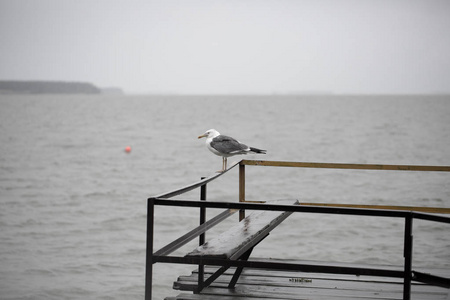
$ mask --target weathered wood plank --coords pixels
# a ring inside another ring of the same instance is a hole
[[[361,281],[363,277],[366,280],[379,282],[386,281],[386,277],[372,276],[360,276],[344,274],[318,273],[294,271],[283,270],[265,270],[262,274],[259,269],[246,268],[245,274],[255,276],[261,276],[282,277],[291,278],[297,276],[294,274],[301,273],[304,277],[313,278],[319,278],[340,280]],[[373,269],[383,269],[402,270],[402,266],[392,266],[378,265],[358,264],[342,263],[298,260],[278,259],[263,259],[253,258],[252,261],[261,261],[276,262],[305,264],[326,265],[332,265],[338,267],[355,267]],[[388,278],[387,282],[396,282],[403,283],[403,278]],[[205,272],[213,272],[218,268],[213,266],[209,266],[205,268]],[[234,269],[230,269],[225,274],[232,273]],[[197,272],[195,269],[193,273]]]
[[[243,274],[238,282],[238,285],[248,285],[279,286],[301,288],[328,289],[351,290],[360,290],[366,292],[376,292],[380,290],[392,292],[402,292],[402,282],[376,281],[371,281],[363,278],[360,280],[347,280],[323,278],[313,278],[305,276],[309,274],[294,274],[297,276],[285,277],[273,277],[264,272],[262,274],[268,276],[251,276]],[[192,291],[195,286],[197,278],[196,274],[192,274],[191,276],[180,276],[174,286],[175,289],[188,290]],[[413,283],[413,291],[424,293],[433,293],[442,289],[420,283]],[[210,287],[226,287],[232,275],[222,275]]]
[[[202,294],[207,295],[219,295],[224,296],[228,295],[252,297],[258,299],[275,296],[279,299],[290,299],[294,300],[299,299],[318,299],[331,299],[331,297],[338,299],[350,299],[354,298],[375,299],[400,299],[398,293],[373,293],[357,294],[346,291],[342,291],[333,289],[327,290],[322,290],[306,288],[281,287],[265,286],[245,286],[239,285],[232,291],[221,288],[212,288],[212,287],[205,289]]]
[[[235,268],[231,268],[217,279],[210,287],[203,290],[201,294],[191,297],[183,296],[169,300],[179,300],[184,299],[188,300],[213,299],[217,300],[248,299],[308,299],[312,300],[373,299],[402,299],[403,286],[401,279],[379,277],[332,274],[315,274],[311,273],[256,269],[245,269],[240,278],[235,289],[228,289],[227,286]],[[450,290],[419,283],[412,283],[412,299],[447,299]],[[189,290],[197,284],[197,274],[195,270],[190,276],[180,276],[175,286],[184,290]],[[431,274],[438,274],[446,276],[450,271],[445,269],[428,269]],[[363,266],[372,268],[375,266],[367,265],[343,263],[342,265],[359,267]],[[206,267],[205,273],[213,273],[217,267]],[[304,261],[297,261],[297,263],[304,263]],[[383,269],[387,266],[378,266]],[[288,260],[280,260],[285,262]]]
[[[263,238],[274,228],[290,215],[293,212],[265,211],[255,211],[235,226],[224,232],[218,236],[212,239],[185,256],[204,256],[229,259],[238,252],[242,252],[254,245]],[[299,203],[297,200],[279,200],[281,201],[266,202],[269,204],[271,203],[281,205],[286,205]]]
[[[399,265],[396,266],[392,265],[379,265],[359,263],[337,262],[312,261],[308,260],[278,259],[280,258],[252,258],[252,260],[257,261],[280,262],[286,263],[301,264],[309,264],[329,266],[329,265],[347,267],[355,267],[371,269],[382,269],[403,270],[403,266]],[[413,266],[413,270],[431,274],[443,277],[450,278],[450,268],[426,267],[417,267]],[[316,274],[321,278],[361,278],[360,276],[340,274],[310,273],[307,273],[307,276],[313,276]],[[277,276],[277,274],[293,274],[293,271],[277,271],[273,270],[274,274],[270,276]],[[384,277],[368,276],[363,277],[375,281],[382,281]],[[251,273],[257,276],[261,273],[256,269],[247,269],[246,272]],[[399,280],[398,281],[403,283],[403,279],[397,278],[389,278],[389,281]],[[210,266],[211,270],[212,270],[218,267]],[[292,276],[290,275],[280,275],[283,276]]]
[[[280,278],[270,277],[265,278],[261,277],[250,277],[243,274],[238,283],[239,286],[250,286],[281,287],[303,289],[312,289],[317,290],[319,294],[321,290],[334,290],[338,294],[343,293],[341,292],[356,294],[381,293],[379,292],[402,294],[403,286],[400,282],[374,282],[362,280],[360,281],[350,281],[323,279],[304,277]],[[413,284],[412,287],[413,294],[426,294],[445,295],[445,289],[422,284]],[[174,287],[179,287],[183,290],[188,290],[192,291],[196,284],[196,277],[180,277],[177,283]],[[231,276],[223,276],[223,275],[210,286],[213,288],[226,288]]]
[[[354,288],[343,288],[335,285],[331,281],[329,287],[323,288],[319,288],[315,286],[306,286],[302,283],[297,286],[259,284],[253,284],[239,283],[234,290],[226,289],[227,283],[215,283],[210,287],[203,290],[201,294],[204,295],[246,297],[259,299],[267,297],[279,299],[372,299],[402,299],[402,295],[403,289],[402,285],[398,284],[386,287],[385,283],[377,287],[375,286],[369,289],[365,286],[360,284],[354,285]],[[412,299],[446,299],[447,293],[446,289],[436,290],[423,290],[421,286],[416,285],[412,287]],[[209,299],[206,296],[201,299]]]
[[[318,289],[336,289],[350,291],[379,292],[378,291],[382,290],[386,292],[395,292],[402,293],[402,287],[400,283],[389,283],[371,282],[365,281],[357,282],[333,280],[315,279],[304,277],[297,277],[274,280],[274,278],[269,278],[266,280],[252,278],[242,275],[237,285],[244,286],[252,286],[279,287]],[[188,278],[181,278],[175,283],[173,288],[188,291],[193,291],[196,283],[194,278],[186,277]],[[210,287],[222,288],[226,288],[230,278],[229,276],[224,276],[216,280]]]
[[[337,287],[345,289],[355,288],[355,286],[363,286],[366,290],[374,289],[378,289],[378,287],[382,285],[391,286],[395,289],[403,283],[397,282],[361,280],[347,280],[324,278],[304,276],[308,274],[293,274],[289,277],[274,277],[267,273],[267,277],[261,276],[250,276],[243,273],[240,279],[239,279],[238,284],[251,285],[265,285],[288,286],[297,287],[301,286],[305,287],[324,288],[328,288],[332,285],[332,289]],[[187,286],[196,284],[197,274],[193,274],[190,276],[180,276],[177,281],[177,285],[185,285]],[[217,284],[227,283],[232,276],[227,274],[221,276],[216,281]],[[261,274],[266,274],[266,271]]]
[[[253,297],[243,297],[239,296],[239,298],[235,296],[220,296],[216,295],[212,296],[210,295],[196,294],[189,294],[183,293],[179,295],[174,297],[166,297],[165,300],[204,300],[208,299],[221,300],[237,300],[235,299],[244,300],[255,300],[255,298]],[[271,298],[267,297],[263,299],[266,300],[279,300],[279,298]]]

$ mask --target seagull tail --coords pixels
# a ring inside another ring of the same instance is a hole
[[[250,151],[255,153],[262,154],[266,154],[266,150],[262,150],[257,148],[250,147]]]

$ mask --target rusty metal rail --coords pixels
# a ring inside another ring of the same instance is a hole
[[[357,164],[335,163],[301,162],[277,161],[251,160],[241,160],[239,163],[239,202],[254,202],[245,200],[245,166],[257,166],[280,167],[309,168],[341,169],[352,170],[368,170],[391,171],[404,171],[427,172],[450,172],[450,166],[407,165],[373,164]],[[345,204],[323,203],[299,203],[302,205],[336,207],[347,207],[373,209],[402,210],[422,212],[433,213],[450,214],[450,208],[432,207],[398,206]],[[240,221],[245,217],[245,211],[240,211]]]
[[[401,165],[379,164],[357,164],[335,163],[302,162],[274,161],[252,160],[241,160],[240,165],[266,166],[279,167],[321,168],[336,169],[370,170],[381,170],[404,171],[417,171],[450,172],[450,166],[438,166],[416,165]]]

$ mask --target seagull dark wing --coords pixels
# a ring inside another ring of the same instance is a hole
[[[214,138],[213,138],[210,144],[210,146],[219,152],[225,154],[238,153],[242,151],[243,153],[249,147],[245,145],[238,142],[238,141],[231,137],[222,135],[220,135]]]

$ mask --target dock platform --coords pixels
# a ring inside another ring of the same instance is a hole
[[[395,299],[403,299],[403,280],[399,278],[392,278],[372,276],[362,276],[338,274],[311,273],[257,269],[244,269],[234,289],[228,289],[228,284],[235,272],[235,268],[231,268],[198,294],[188,293],[196,288],[198,277],[198,269],[194,270],[190,276],[180,276],[174,284],[174,289],[185,291],[177,296],[164,298],[167,300],[203,300],[207,299],[222,300],[249,300],[256,299],[273,300],[277,299],[298,300],[306,299],[311,300],[338,300],[349,299],[356,300]],[[411,286],[411,299],[423,300],[450,299],[450,289],[414,282]],[[444,277],[450,277],[450,270],[442,269],[422,270]],[[340,263],[339,265],[344,267],[375,268],[381,266],[346,264]],[[272,262],[283,262],[311,264],[311,261],[268,260]],[[205,267],[205,275],[211,276],[219,267]],[[329,265],[329,263],[314,261],[314,265]],[[253,259],[260,261],[268,261],[264,259]],[[403,268],[399,265],[398,270]]]
[[[180,276],[172,287],[182,292],[177,296],[164,298],[168,300],[196,300],[209,299],[218,300],[285,299],[308,300],[361,299],[391,299],[416,300],[439,299],[450,300],[450,269],[422,268],[413,264],[413,220],[421,220],[438,224],[450,224],[449,207],[427,207],[322,203],[305,203],[295,199],[270,201],[263,199],[248,202],[245,197],[245,166],[262,166],[395,171],[432,172],[450,172],[450,166],[384,165],[286,162],[242,160],[221,173],[205,178],[188,186],[149,198],[147,204],[147,235],[145,299],[152,300],[153,265],[157,263],[188,264],[198,267],[190,275]],[[404,221],[403,244],[403,260],[397,265],[386,266],[337,262],[324,262],[250,257],[252,252],[279,224],[292,214],[323,214],[365,216],[380,218],[394,218]],[[155,206],[199,208],[199,226],[184,234],[157,251],[153,248],[155,212]],[[206,201],[206,185],[239,165],[239,199],[219,199],[219,201]],[[212,228],[239,211],[239,222],[221,233],[209,237],[205,241],[205,233]],[[198,247],[181,256],[173,255],[173,253],[194,239],[198,239]],[[169,199],[184,194],[198,188],[200,189],[200,200]],[[222,212],[207,220],[206,209],[218,209]],[[447,235],[449,231],[443,230],[443,234]],[[251,213],[246,216],[246,211]]]

